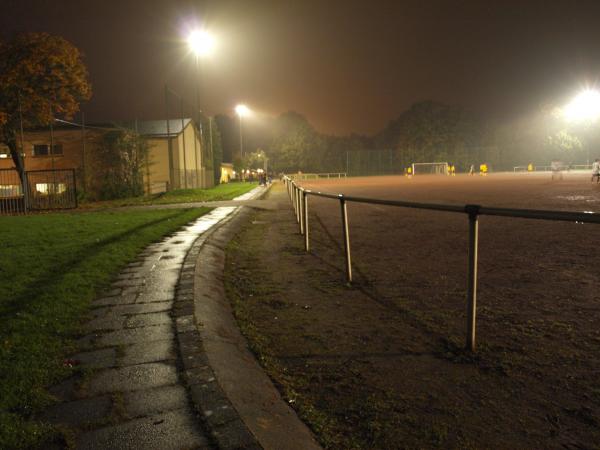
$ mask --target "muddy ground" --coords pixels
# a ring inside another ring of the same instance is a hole
[[[279,204],[281,209],[256,212],[252,221],[229,247],[226,277],[228,292],[245,335],[283,394],[315,432],[324,446],[335,448],[600,448],[600,301],[598,268],[600,264],[600,225],[486,217],[480,218],[480,240],[477,354],[464,352],[467,251],[467,220],[466,215],[357,204],[348,205],[355,283],[345,285],[339,207],[335,200],[310,198],[311,253],[307,255],[282,186],[275,186],[268,200]],[[545,173],[480,177],[376,177],[303,183],[311,189],[370,197],[459,204],[472,203],[494,206],[600,212],[600,187],[590,183],[586,175],[569,174],[553,183]]]

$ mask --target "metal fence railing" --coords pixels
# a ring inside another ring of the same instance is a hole
[[[55,170],[34,170],[26,172],[29,190],[29,209],[34,210],[68,209],[77,208],[78,205],[75,169],[59,169]]]
[[[24,171],[26,191],[24,192],[21,179],[16,169],[0,169],[0,214],[23,214],[29,211],[77,208],[77,200],[76,177],[74,169],[41,170]]]
[[[475,351],[476,343],[476,310],[477,288],[478,254],[478,217],[482,215],[584,223],[600,223],[600,214],[592,212],[576,212],[487,207],[475,204],[459,205],[438,204],[376,199],[312,191],[299,186],[286,175],[283,179],[299,225],[300,234],[304,236],[305,251],[310,251],[308,197],[312,196],[331,199],[339,201],[340,206],[343,238],[346,276],[348,282],[352,283],[352,266],[347,207],[348,202],[382,205],[467,214],[469,226],[468,233],[468,263],[466,348],[471,351]]]
[[[26,212],[24,195],[23,194],[22,184],[17,170],[13,169],[0,169],[0,214],[20,214]]]
[[[291,174],[287,175],[290,179],[295,180],[325,179],[336,178],[338,179],[347,177],[347,174],[344,172],[334,172],[330,173],[303,173]]]
[[[562,166],[560,170],[565,171],[580,171],[591,170],[592,166],[589,164],[581,164],[579,165],[568,165]],[[552,172],[552,166],[548,165],[543,166],[533,166],[531,171],[542,172]],[[528,172],[528,166],[516,166],[512,168],[515,173],[520,172]]]

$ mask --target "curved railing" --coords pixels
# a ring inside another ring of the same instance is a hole
[[[387,200],[328,193],[309,190],[300,186],[287,176],[283,176],[283,180],[286,186],[289,197],[294,209],[301,233],[304,237],[306,251],[310,251],[308,212],[308,197],[313,196],[338,200],[340,205],[344,247],[346,275],[348,282],[352,283],[352,266],[347,207],[348,202],[372,204],[440,211],[462,213],[468,215],[469,227],[467,301],[467,321],[466,348],[472,351],[476,348],[476,314],[478,247],[478,216],[484,215],[531,219],[588,223],[600,223],[600,214],[592,212],[577,212],[488,207],[476,204],[456,205]]]

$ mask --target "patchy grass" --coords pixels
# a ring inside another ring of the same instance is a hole
[[[461,286],[449,283],[445,272],[424,282],[418,277],[421,272],[431,274],[432,261],[443,258],[438,244],[428,258],[423,256],[423,240],[410,238],[425,225],[411,225],[402,239],[393,240],[395,229],[410,213],[391,219],[370,208],[361,218],[357,205],[353,209],[355,282],[345,285],[342,251],[334,236],[339,232],[339,210],[314,200],[311,207],[311,253],[305,253],[291,209],[259,211],[228,247],[225,280],[227,292],[239,324],[253,351],[288,403],[310,427],[325,448],[363,449],[418,448],[587,448],[600,441],[600,392],[597,381],[600,335],[597,328],[598,297],[591,278],[569,289],[547,277],[548,286],[534,298],[527,285],[517,296],[504,290],[504,296],[484,297],[494,289],[482,289],[478,320],[480,341],[475,354],[464,350],[464,292]],[[519,260],[518,253],[511,251],[509,284],[521,270],[528,285],[532,265],[530,257]],[[506,269],[488,259],[483,265],[486,277]],[[419,256],[400,263],[396,261],[403,253]],[[270,192],[271,197],[286,195],[276,186]],[[555,253],[539,260],[556,264]],[[528,224],[521,224],[520,232],[528,231]],[[384,260],[388,247],[395,250]],[[553,296],[542,301],[549,290]],[[553,269],[553,278],[562,273]],[[499,243],[503,250],[508,240]],[[536,262],[536,271],[544,267]],[[454,308],[455,298],[461,310]],[[564,291],[568,298],[557,295]]]
[[[248,182],[240,183],[236,182],[223,184],[207,189],[179,189],[164,193],[148,196],[93,202],[85,202],[81,204],[81,208],[90,209],[130,206],[186,203],[231,200],[248,192],[255,188],[259,184],[256,182]]]
[[[209,208],[115,212],[93,212],[81,214],[54,214],[0,218],[2,229],[0,236],[0,448],[24,448],[41,443],[53,430],[32,420],[33,415],[52,400],[44,388],[67,375],[71,369],[62,366],[62,358],[72,347],[73,339],[77,332],[79,320],[87,310],[92,299],[108,285],[114,275],[147,245],[209,211]]]

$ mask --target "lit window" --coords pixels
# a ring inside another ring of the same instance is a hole
[[[35,188],[37,193],[46,194],[50,193],[49,192],[49,184],[47,183],[36,183]]]
[[[60,194],[66,192],[67,188],[65,183],[36,183],[35,188],[36,192],[40,194],[46,195],[51,194]]]
[[[20,196],[21,194],[21,186],[19,185],[0,185],[0,197],[9,197]]]

